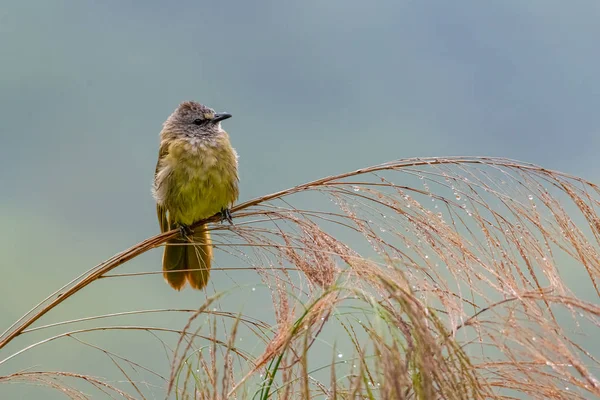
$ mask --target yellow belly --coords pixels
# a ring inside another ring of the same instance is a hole
[[[212,146],[192,146],[188,144],[171,146],[163,165],[171,170],[163,184],[167,185],[163,204],[169,213],[169,221],[189,225],[199,220],[207,218],[231,206],[238,196],[237,156],[229,141],[225,141]]]

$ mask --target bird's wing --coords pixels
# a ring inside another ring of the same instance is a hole
[[[156,207],[158,219],[161,231],[161,232],[165,232],[171,229],[170,228],[168,220],[166,208],[157,203]],[[155,178],[155,186],[156,182],[157,175],[159,171],[159,167],[162,159],[167,156],[168,152],[168,146],[164,145],[161,145],[159,151],[158,160],[156,166],[154,180]]]
[[[157,204],[156,208],[157,210],[157,214],[161,231],[161,233],[163,233],[170,230],[168,221],[167,216],[167,210],[162,206],[158,204]]]

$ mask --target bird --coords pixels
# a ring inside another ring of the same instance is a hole
[[[167,241],[162,258],[163,275],[167,283],[176,290],[181,290],[188,283],[194,289],[203,289],[208,283],[213,254],[210,233],[205,223],[191,231],[190,226],[199,221],[218,214],[232,223],[230,209],[239,196],[238,154],[231,144],[228,133],[222,128],[221,122],[232,117],[227,113],[216,113],[213,109],[194,101],[186,101],[181,103],[163,124],[160,134],[160,144],[152,191],[155,200],[158,219],[161,232],[179,228],[180,234],[176,237]]]

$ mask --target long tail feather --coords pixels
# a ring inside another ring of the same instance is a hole
[[[209,231],[205,224],[200,227],[196,228],[193,237],[194,242],[191,246],[186,246],[187,257],[187,279],[193,289],[202,289],[207,285],[210,275],[211,262],[212,258],[212,245]]]
[[[203,289],[207,284],[210,276],[210,272],[212,255],[212,248],[210,234],[206,226],[204,225],[197,228],[191,238],[191,243],[187,240],[179,238],[173,239],[168,241],[163,255],[163,276],[170,286],[177,290],[181,290],[184,287],[187,280],[192,288],[197,289]]]
[[[186,282],[187,271],[182,271],[187,268],[186,263],[187,262],[186,257],[188,247],[185,240],[178,238],[167,241],[163,256],[163,276],[170,286],[177,290],[181,290]],[[171,271],[181,270],[177,272],[171,272]]]

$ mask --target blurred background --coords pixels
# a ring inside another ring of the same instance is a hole
[[[300,2],[167,1],[31,1],[3,0],[0,5],[0,183],[0,253],[0,326],[2,330],[56,289],[117,252],[159,232],[150,189],[157,157],[158,137],[162,122],[182,100],[196,100],[235,116],[223,124],[240,155],[241,201],[320,177],[394,159],[419,156],[488,155],[517,158],[600,182],[597,151],[600,145],[600,54],[598,50],[600,3],[543,0],[490,2],[309,0]],[[145,277],[106,280],[91,286],[41,321],[45,323],[110,312],[183,306],[196,307],[204,301],[204,294],[188,291],[176,294],[157,274]],[[22,368],[75,370],[103,375],[71,347],[57,340],[0,368],[0,375]],[[149,364],[165,362],[144,351],[144,338],[122,335],[118,343]],[[155,250],[135,260],[119,272],[160,270],[161,251]],[[32,398],[41,389],[2,384],[0,398]],[[230,274],[214,273],[214,286],[222,290],[241,282]],[[258,290],[244,297],[245,308],[257,308],[269,295]],[[0,359],[37,337],[33,333],[0,352]],[[243,277],[251,285],[261,280],[251,272]]]

